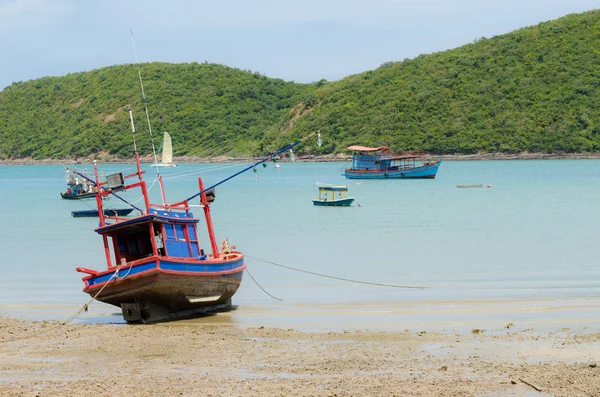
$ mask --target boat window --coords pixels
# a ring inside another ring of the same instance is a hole
[[[120,253],[126,253],[127,251],[127,246],[126,242],[124,238],[119,238],[117,237],[118,248]]]
[[[196,233],[195,229],[193,225],[188,225],[188,233],[190,241],[197,241],[198,239],[196,235]]]
[[[139,259],[153,254],[152,241],[151,241],[149,232],[144,231],[133,233],[119,233],[114,237],[116,238],[120,256],[124,258],[128,261]]]
[[[184,231],[184,225],[180,224],[175,224],[176,235],[176,239],[179,241],[185,241],[186,239]]]
[[[128,237],[128,244],[129,252],[127,252],[134,255],[139,253],[136,235],[131,235],[129,236]]]
[[[167,239],[174,240],[175,238],[174,232],[173,225],[169,224],[165,224],[164,226]]]

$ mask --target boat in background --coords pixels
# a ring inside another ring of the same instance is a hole
[[[434,179],[442,162],[442,159],[434,161],[424,161],[424,152],[409,152],[401,154],[392,154],[390,148],[384,146],[376,147],[351,146],[347,149],[353,151],[352,166],[343,170],[342,175],[349,179]]]
[[[318,184],[318,198],[313,200],[313,204],[316,206],[351,206],[355,200],[353,197],[348,197],[348,190],[347,186],[341,186],[322,184]]]
[[[126,216],[130,214],[134,209],[132,208],[104,208],[104,215],[109,216]],[[90,210],[77,210],[71,212],[71,216],[76,218],[81,217],[98,217],[99,212],[95,208]]]
[[[65,166],[67,189],[66,191],[60,193],[62,198],[72,200],[95,198],[96,194],[96,189],[93,183],[90,183],[89,177],[90,177],[86,170],[80,172],[76,169]]]
[[[164,132],[162,147],[161,163],[152,164],[152,166],[161,167],[176,167],[177,165],[173,163],[172,146],[172,140],[168,132]]]

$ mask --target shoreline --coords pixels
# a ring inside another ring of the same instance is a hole
[[[150,325],[63,324],[55,321],[29,321],[0,316],[0,396],[87,396],[91,395],[134,396],[164,395],[204,396],[364,396],[387,395],[421,396],[458,395],[526,395],[540,391],[545,395],[575,396],[600,394],[600,333],[574,332],[567,328],[541,333],[532,329],[516,330],[509,325],[501,332],[491,333],[487,330],[474,329],[467,334],[443,333],[425,330],[355,331],[315,333],[261,326],[246,329],[236,326],[198,325],[188,320]]]
[[[492,160],[569,160],[592,159],[600,159],[600,153],[525,153],[508,154],[504,153],[484,153],[468,155],[455,155],[451,154],[443,155],[426,155],[425,159],[436,159],[440,158],[446,161],[469,161]],[[4,160],[0,160],[0,165],[59,165],[90,164],[96,161],[101,164],[119,164],[132,162],[133,158],[104,157],[102,158],[60,159],[49,159],[37,160],[30,158]],[[256,161],[263,159],[265,157],[235,157],[221,156],[206,158],[190,156],[174,157],[174,163],[190,163],[194,164],[213,163],[244,163]],[[343,154],[321,155],[320,156],[312,155],[297,156],[296,162],[346,162],[351,161],[352,156]],[[153,162],[152,156],[147,156],[140,159],[143,164],[148,164]],[[291,161],[286,157],[278,161],[285,162]]]

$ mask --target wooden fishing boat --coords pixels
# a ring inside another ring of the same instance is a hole
[[[349,179],[434,179],[443,159],[432,161],[424,161],[424,153],[414,153],[392,154],[389,148],[384,146],[378,147],[351,146],[347,149],[353,151],[352,166],[343,170],[342,175]]]
[[[318,198],[313,200],[313,204],[316,206],[351,206],[355,200],[353,197],[348,197],[348,190],[347,186],[343,186],[329,185],[322,184],[318,186]]]
[[[130,108],[129,113],[135,157],[136,172],[125,176],[121,172],[106,176],[106,181],[100,181],[98,169],[94,162],[94,180],[84,177],[96,187],[96,202],[100,224],[95,230],[102,238],[107,268],[100,271],[77,266],[76,271],[86,274],[82,279],[85,285],[83,291],[95,299],[121,308],[123,318],[128,322],[155,322],[182,318],[231,308],[232,298],[240,286],[245,268],[244,255],[223,239],[217,244],[209,207],[214,201],[216,187],[245,172],[269,161],[275,161],[278,155],[288,151],[292,154],[292,148],[314,135],[321,136],[317,131],[301,140],[295,142],[207,188],[204,187],[202,179],[198,178],[198,192],[183,200],[168,204],[159,167],[155,167],[162,204],[151,203],[135,139],[134,119]],[[103,197],[114,196],[139,212],[140,216],[126,217],[105,215]],[[192,200],[198,198],[210,244],[207,248],[200,241],[198,227],[200,219],[191,212]],[[118,192],[140,189],[144,205],[139,207],[120,196]],[[145,104],[146,117],[150,139],[152,134],[148,109]],[[143,103],[147,103],[138,66]]]
[[[65,167],[66,174],[65,176],[67,184],[67,188],[65,192],[60,193],[62,199],[77,200],[82,199],[95,198],[96,194],[96,190],[94,185],[88,181],[90,175],[88,175],[87,171],[80,172],[73,168]]]
[[[126,216],[130,214],[134,209],[132,208],[104,208],[104,215],[109,216]],[[72,217],[98,217],[98,210],[93,209],[91,210],[77,210],[71,212]]]
[[[231,306],[231,299],[240,285],[245,266],[243,254],[230,248],[225,240],[219,248],[215,237],[210,214],[210,204],[214,199],[214,190],[203,189],[201,177],[198,181],[201,192],[185,200],[172,204],[166,204],[162,177],[158,176],[163,204],[151,203],[141,167],[139,154],[135,151],[137,172],[130,174],[117,173],[106,176],[106,182],[99,182],[97,175],[97,167],[94,165],[95,185],[99,187],[96,199],[100,225],[94,230],[102,236],[108,269],[99,271],[78,267],[77,271],[88,274],[83,278],[85,285],[83,291],[98,300],[121,308],[124,319],[129,322],[153,322],[190,316],[199,313],[224,309]],[[117,192],[140,188],[145,206],[140,209],[130,203],[141,215],[136,217],[126,218],[105,215],[102,198],[112,194],[125,201]],[[206,253],[199,240],[198,224],[200,220],[192,214],[190,201],[199,195],[210,242],[210,252]],[[138,180],[129,182],[130,177]]]
[[[96,200],[100,222],[95,231],[102,236],[107,266],[106,270],[94,270],[80,267],[76,270],[85,274],[83,291],[98,300],[121,308],[124,319],[128,322],[156,322],[193,316],[202,313],[218,311],[231,307],[231,299],[239,288],[245,268],[244,255],[233,247],[224,239],[217,245],[210,212],[210,207],[215,197],[214,188],[240,174],[272,159],[303,141],[298,141],[253,164],[208,188],[204,188],[202,179],[198,178],[199,192],[184,200],[168,205],[161,175],[157,175],[163,204],[151,203],[141,167],[139,154],[135,149],[136,172],[129,175],[118,173],[106,176],[106,182],[99,181],[97,168],[94,164],[95,181],[90,180],[98,189]],[[124,202],[128,202],[117,193],[137,188],[141,189],[144,205],[140,209],[132,203],[127,204],[140,212],[139,216],[126,218],[104,215],[103,198],[111,194]],[[199,238],[198,224],[200,220],[191,213],[192,199],[200,197],[199,206],[202,210],[210,245],[206,250]],[[131,124],[133,129],[133,118],[130,111]],[[135,130],[133,134],[135,147]]]

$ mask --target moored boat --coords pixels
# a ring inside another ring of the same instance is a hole
[[[416,153],[392,154],[390,148],[384,146],[378,147],[351,146],[347,149],[353,151],[352,164],[350,168],[345,168],[342,174],[349,179],[434,179],[443,159],[432,161],[424,161],[424,153]]]
[[[105,216],[125,216],[130,214],[134,209],[132,208],[105,208],[103,211]],[[99,211],[92,209],[90,210],[80,210],[72,211],[71,214],[72,217],[98,217]]]
[[[316,206],[351,206],[355,200],[353,197],[348,197],[348,190],[347,186],[341,186],[321,184],[318,187],[318,198],[313,200],[313,204]]]
[[[107,270],[95,270],[79,267],[75,270],[87,274],[82,279],[85,285],[83,291],[98,300],[121,308],[123,318],[128,322],[155,322],[188,317],[202,313],[222,310],[231,307],[232,298],[239,288],[246,267],[243,254],[230,245],[226,239],[217,244],[209,208],[215,197],[214,188],[238,175],[275,158],[298,144],[301,140],[287,146],[208,188],[204,188],[202,179],[198,178],[199,192],[179,202],[167,204],[162,178],[158,173],[158,183],[161,192],[162,204],[155,204],[150,201],[137,150],[135,150],[136,172],[129,175],[118,173],[107,176],[105,182],[99,181],[97,168],[94,164],[95,185],[98,189],[96,200],[100,222],[95,231],[102,236],[107,266]],[[103,198],[112,195],[127,203],[142,215],[134,217],[108,216],[104,214]],[[200,220],[191,213],[192,200],[199,197],[210,245],[207,249],[200,242],[198,228]],[[144,205],[140,208],[127,201],[117,193],[137,188],[141,190]],[[133,118],[130,110],[130,118],[133,130]],[[133,133],[135,149],[135,130]],[[130,182],[130,178],[138,179]]]
[[[202,178],[198,179],[200,193],[177,203],[167,205],[161,176],[158,178],[163,204],[151,203],[141,167],[139,153],[135,152],[137,172],[129,175],[118,173],[107,176],[104,183],[99,181],[97,168],[94,164],[95,186],[99,187],[96,197],[97,211],[100,220],[99,227],[94,230],[102,236],[108,269],[99,271],[78,267],[77,271],[88,274],[83,278],[85,285],[83,291],[98,300],[121,308],[124,319],[129,322],[153,322],[185,317],[203,312],[219,310],[231,306],[231,299],[240,285],[245,266],[243,253],[232,250],[225,241],[219,248],[216,241],[210,214],[210,204],[214,199],[214,190],[203,189]],[[105,215],[102,199],[110,194],[126,201],[116,193],[137,188],[141,190],[144,204],[142,209],[129,202],[141,215],[129,218]],[[194,216],[190,209],[190,200],[199,196],[210,241],[210,253],[205,251],[198,238],[198,224],[200,219]],[[133,119],[130,110],[130,116],[133,127]],[[130,183],[129,178],[137,178]]]
[[[67,188],[65,192],[61,192],[61,198],[65,199],[74,200],[93,198],[96,196],[96,188],[89,180],[89,175],[85,169],[82,173],[76,169],[65,166]]]

